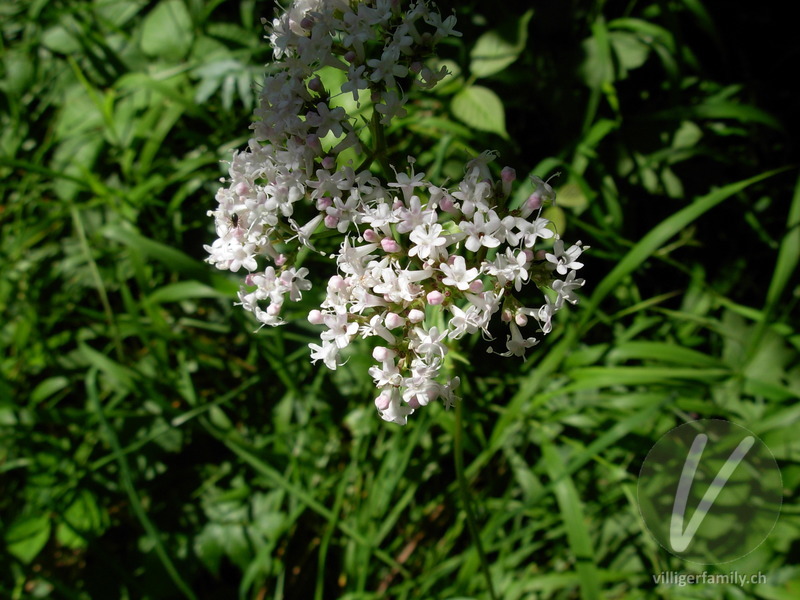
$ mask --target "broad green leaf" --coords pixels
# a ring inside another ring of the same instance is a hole
[[[29,564],[39,553],[48,541],[51,530],[51,522],[48,514],[33,516],[29,516],[21,518],[12,523],[4,535],[7,551],[25,564]]]
[[[495,133],[507,139],[508,135],[505,125],[505,111],[501,99],[491,90],[482,86],[469,86],[460,91],[452,100],[451,107],[453,114],[461,121],[475,129]]]
[[[141,47],[143,52],[151,57],[178,60],[187,55],[193,40],[193,26],[190,14],[182,0],[166,0],[161,2],[145,17],[142,28]]]
[[[610,31],[609,36],[614,52],[617,57],[620,68],[620,77],[624,78],[627,72],[638,68],[646,62],[650,52],[650,47],[639,38],[636,34],[620,31]]]
[[[529,9],[519,20],[514,39],[510,39],[497,30],[493,30],[485,33],[479,38],[470,53],[470,72],[476,78],[487,77],[501,71],[516,60],[524,49],[527,42],[528,23],[533,15],[533,10]]]
[[[106,529],[108,520],[107,516],[98,504],[95,497],[86,489],[80,491],[75,499],[66,510],[62,517],[62,522],[56,527],[56,537],[59,543],[70,548],[81,548],[86,546],[89,538],[99,536]]]

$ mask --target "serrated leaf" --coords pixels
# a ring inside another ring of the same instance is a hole
[[[452,98],[451,109],[455,117],[475,129],[496,133],[507,139],[508,135],[505,125],[505,113],[502,101],[492,90],[482,86],[470,86],[463,89]]]
[[[192,23],[190,15],[182,0],[167,0],[160,3],[145,17],[142,28],[141,47],[142,51],[149,56],[154,57],[172,59],[180,59],[186,56],[191,46],[193,40]]]
[[[514,39],[504,36],[500,30],[494,30],[484,33],[477,41],[470,53],[470,71],[474,77],[479,78],[486,77],[501,71],[516,60],[524,49],[527,41],[527,30],[528,24],[533,14],[533,10],[529,10],[520,18]]]

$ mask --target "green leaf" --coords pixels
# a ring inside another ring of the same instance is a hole
[[[505,126],[505,113],[502,101],[492,90],[482,86],[470,86],[463,89],[452,99],[451,110],[458,119],[475,129],[495,133],[507,139],[508,135]]]
[[[51,530],[50,516],[46,515],[30,516],[24,517],[12,523],[5,534],[6,547],[8,552],[25,564],[29,564],[39,553],[48,541]]]
[[[142,30],[141,47],[143,52],[149,56],[177,60],[186,56],[193,41],[193,26],[189,12],[182,0],[167,0],[158,4],[144,19]]]
[[[70,548],[81,548],[86,546],[88,537],[99,536],[105,530],[108,520],[105,512],[101,509],[93,495],[87,490],[82,490],[66,510],[63,515],[63,521],[56,527],[56,537],[59,543]]]
[[[498,30],[494,30],[484,33],[477,41],[470,53],[470,71],[475,78],[482,78],[498,73],[517,60],[526,45],[528,24],[533,15],[533,10],[529,9],[519,20],[518,27],[514,39],[509,39]]]
[[[624,77],[627,71],[637,69],[645,63],[650,53],[650,47],[645,43],[635,34],[619,31],[611,31],[609,36],[613,50],[617,57],[620,67],[620,76]]]
[[[155,303],[162,303],[173,302],[201,298],[229,298],[229,296],[211,287],[197,281],[183,281],[160,288],[150,295],[148,301]]]
[[[571,477],[565,473],[565,465],[556,447],[549,442],[543,442],[542,447],[543,456],[548,475],[553,483],[554,494],[556,498],[566,530],[569,545],[577,562],[576,569],[580,577],[581,599],[586,600],[600,598],[600,581],[595,562],[594,552],[583,509],[577,490]]]

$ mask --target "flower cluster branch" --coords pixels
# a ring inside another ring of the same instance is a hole
[[[496,181],[488,166],[496,154],[487,151],[466,163],[463,178],[445,188],[428,181],[409,156],[409,168],[398,170],[388,163],[381,129],[405,113],[406,91],[412,86],[431,88],[448,74],[429,66],[436,44],[448,36],[458,36],[453,15],[443,18],[428,1],[421,0],[402,8],[397,1],[296,0],[284,14],[266,26],[276,59],[265,79],[248,149],[233,156],[226,185],[217,192],[218,208],[208,213],[215,218],[217,238],[207,249],[210,263],[221,269],[248,272],[239,292],[239,303],[264,325],[282,325],[284,303],[297,301],[312,287],[307,267],[298,267],[298,254],[303,247],[329,258],[332,269],[323,302],[307,316],[311,323],[322,326],[319,343],[310,343],[311,359],[335,370],[344,363],[342,351],[358,337],[376,339],[370,373],[379,392],[374,402],[383,419],[403,424],[416,409],[438,400],[450,407],[456,399],[457,377],[448,378],[444,365],[452,342],[479,331],[489,341],[492,317],[498,313],[508,329],[503,356],[521,356],[539,341],[524,328],[544,335],[551,331],[553,314],[567,302],[574,303],[584,280],[575,277],[584,248],[580,242],[567,246],[541,214],[543,204],[556,200],[551,186],[534,177],[534,191],[519,209],[507,208],[516,174],[506,166]],[[528,283],[551,291],[541,306],[525,307],[518,294]],[[347,94],[372,109],[372,120],[349,114],[334,99]],[[327,68],[346,74],[338,89],[327,89],[321,76]],[[351,164],[353,156],[366,155],[362,168]],[[539,240],[553,240],[546,250],[536,248]],[[367,169],[373,161],[381,171],[382,178]]]

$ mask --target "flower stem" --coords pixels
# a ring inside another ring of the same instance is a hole
[[[486,555],[481,542],[476,520],[472,507],[469,491],[464,469],[463,456],[463,398],[455,401],[455,415],[456,419],[454,437],[454,459],[456,472],[461,498],[467,518],[467,523],[470,534],[477,550],[482,571],[487,584],[490,600],[497,600]]]
[[[392,171],[388,159],[386,142],[384,128],[380,121],[381,115],[374,109],[371,121],[371,129],[373,134],[374,148],[373,153],[379,162],[386,178],[391,178]]]

